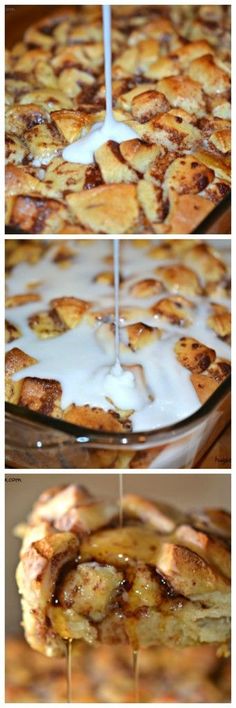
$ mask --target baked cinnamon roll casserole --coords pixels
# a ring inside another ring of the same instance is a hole
[[[230,374],[230,277],[229,254],[225,242],[218,242],[218,249],[205,242],[185,240],[153,241],[126,241],[120,243],[120,358],[123,369],[133,375],[133,387],[120,387],[118,376],[116,386],[109,386],[109,373],[115,360],[113,261],[112,243],[108,241],[16,241],[8,240],[6,256],[7,278],[6,316],[6,401],[89,429],[113,432],[154,430],[185,419],[199,408]]]
[[[62,156],[63,149],[88,132],[94,124],[105,119],[104,57],[100,6],[85,6],[60,9],[29,27],[21,40],[7,52],[6,103],[6,224],[29,233],[73,233],[128,234],[132,233],[187,234],[193,231],[230,189],[230,5],[164,6],[116,6],[112,5],[113,105],[115,118],[133,128],[138,138],[121,142],[108,141],[95,152],[95,162],[88,166],[66,162]]]
[[[119,526],[119,505],[114,502],[102,502],[95,499],[83,488],[73,485],[51,488],[44,492],[34,506],[27,522],[18,526],[15,533],[23,539],[20,561],[17,570],[17,583],[22,599],[23,623],[26,639],[32,648],[50,657],[65,655],[67,640],[107,644],[129,643],[134,650],[155,645],[176,647],[213,643],[225,650],[230,636],[230,515],[216,508],[187,514],[165,504],[160,504],[131,494],[121,497],[123,524]]]

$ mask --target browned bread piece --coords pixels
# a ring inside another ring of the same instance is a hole
[[[12,403],[18,404],[20,399],[21,392],[23,381],[14,381],[12,378],[13,375],[19,371],[36,363],[38,363],[36,359],[28,355],[20,349],[14,346],[6,355],[5,360],[5,374],[6,400]]]
[[[130,643],[134,649],[151,645],[184,646],[211,643],[221,644],[229,641],[230,625],[230,587],[229,514],[216,509],[192,513],[182,513],[168,505],[160,504],[132,495],[122,498],[123,526],[119,526],[119,508],[116,503],[98,502],[83,490],[72,485],[50,490],[41,496],[26,524],[20,526],[18,533],[23,540],[21,559],[17,569],[17,583],[22,599],[23,621],[26,639],[33,648],[48,656],[64,656],[66,639],[83,640],[93,644],[97,642],[112,644]]]
[[[183,337],[175,344],[175,353],[180,364],[188,369],[192,372],[190,379],[202,404],[210,397],[218,387],[231,373],[231,366],[230,362],[216,357],[216,352],[202,343],[195,339],[190,337]]]
[[[62,391],[61,386],[56,380],[33,377],[28,377],[26,376],[21,383],[20,397],[18,403],[23,406],[26,406],[32,410],[47,415],[51,415],[54,417],[61,417],[61,409],[60,404]]]
[[[230,339],[231,329],[231,314],[228,309],[224,306],[219,304],[213,304],[211,308],[212,312],[208,318],[208,323],[209,327],[213,329],[220,338],[226,339]]]
[[[194,307],[194,305],[191,301],[184,297],[176,294],[176,296],[171,296],[167,298],[163,298],[158,301],[153,305],[151,309],[152,313],[155,317],[159,317],[167,320],[172,324],[178,325],[184,327],[190,325],[192,321],[191,316],[191,311]]]
[[[209,367],[210,364],[215,360],[216,354],[214,350],[208,347],[197,340],[193,338],[189,337],[183,337],[175,344],[175,351],[179,362],[184,366],[194,373],[200,373]]]
[[[17,327],[12,323],[7,320],[5,320],[5,339],[6,343],[12,342],[13,341],[19,338],[21,335],[20,329]]]
[[[202,289],[200,285],[199,281],[196,275],[193,270],[183,265],[179,264],[177,265],[167,266],[163,266],[156,269],[156,274],[165,287],[169,292],[173,292],[178,293],[181,295],[198,295],[202,293]]]
[[[193,373],[191,376],[191,380],[194,387],[198,395],[200,402],[204,403],[209,397],[218,387],[231,373],[231,366],[230,362],[225,360],[220,359],[216,359],[203,373]]]
[[[121,432],[126,429],[130,429],[130,422],[125,420],[123,421],[115,410],[106,411],[100,408],[92,407],[88,405],[81,406],[71,405],[64,413],[64,420],[79,426],[90,428],[94,430],[101,430],[109,432]]]

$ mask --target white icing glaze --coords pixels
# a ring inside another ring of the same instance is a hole
[[[188,416],[199,408],[199,400],[191,383],[188,370],[179,364],[174,353],[175,342],[183,335],[193,336],[216,350],[218,356],[230,359],[230,347],[208,328],[206,321],[210,310],[210,304],[206,298],[190,297],[196,306],[192,313],[193,323],[186,328],[171,325],[160,318],[147,313],[146,309],[163,297],[163,293],[150,298],[133,298],[129,291],[131,284],[146,277],[155,277],[156,262],[147,255],[150,247],[138,249],[128,239],[120,242],[121,273],[122,277],[119,296],[120,308],[133,306],[141,308],[140,321],[165,330],[163,337],[135,352],[128,348],[120,353],[121,367],[142,365],[147,391],[152,393],[152,401],[130,376],[128,370],[123,371],[124,383],[121,390],[119,372],[113,368],[115,360],[115,338],[109,343],[106,338],[96,336],[103,324],[99,321],[93,326],[85,320],[73,329],[53,338],[41,340],[28,325],[28,317],[49,307],[50,300],[57,297],[72,296],[93,302],[93,310],[107,309],[114,313],[114,286],[95,281],[95,276],[105,270],[112,270],[112,263],[107,265],[106,258],[112,256],[112,240],[67,241],[75,256],[68,269],[60,269],[53,260],[59,244],[53,245],[37,264],[21,263],[14,268],[8,278],[8,295],[29,292],[28,283],[37,283],[33,289],[41,295],[41,301],[7,310],[7,319],[22,330],[22,337],[8,344],[7,351],[17,346],[40,362],[19,372],[14,377],[17,381],[27,376],[55,379],[62,384],[62,409],[66,408],[73,403],[80,405],[88,404],[108,410],[113,406],[108,399],[112,398],[115,406],[136,410],[131,418],[134,431],[147,430],[171,424]],[[121,342],[127,342],[124,319],[120,318]],[[158,266],[178,262],[179,258],[170,260],[158,260]],[[104,321],[115,321],[109,312]],[[229,307],[231,302],[225,298],[222,303]],[[228,255],[221,251],[221,255],[228,261]]]
[[[94,160],[94,154],[98,148],[108,141],[112,140],[120,143],[127,140],[137,139],[138,135],[126,124],[115,120],[112,109],[112,70],[111,47],[111,9],[109,5],[103,5],[103,35],[105,68],[105,82],[106,104],[106,113],[104,122],[95,124],[87,135],[67,146],[63,151],[63,158],[67,161],[74,163],[91,164]]]
[[[121,365],[120,360],[120,329],[119,306],[119,282],[120,278],[119,273],[120,266],[119,257],[119,239],[113,239],[114,283],[115,309],[115,316],[114,320],[115,328],[115,363],[104,379],[104,391],[117,408],[124,410],[133,409],[138,410],[144,406],[146,399],[134,375],[131,371],[125,371]]]
[[[114,375],[121,376],[120,357],[120,336],[119,313],[119,291],[120,279],[119,270],[120,266],[119,259],[119,239],[113,239],[113,250],[114,272],[114,284],[115,306],[115,358],[116,366],[113,371]]]
[[[104,388],[105,392],[113,402],[117,408],[124,410],[138,410],[143,408],[146,402],[146,397],[142,395],[136,383],[135,377],[131,371],[125,371],[120,365],[116,363],[105,377],[104,384]]]

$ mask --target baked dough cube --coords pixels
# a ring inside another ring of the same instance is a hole
[[[6,357],[6,376],[9,377],[19,371],[23,368],[28,367],[32,365],[38,361],[21,350],[21,349],[14,347],[7,352]]]
[[[141,280],[133,284],[130,288],[130,294],[135,297],[140,298],[149,298],[160,293],[163,289],[162,283],[155,278],[146,278],[143,280]]]
[[[37,302],[41,300],[41,296],[37,293],[27,293],[23,294],[20,294],[9,296],[6,299],[5,304],[6,308],[11,308],[20,307],[26,305],[30,303]]]
[[[151,501],[135,494],[125,494],[122,501],[122,508],[125,516],[141,521],[151,527],[162,533],[169,533],[173,532],[176,526],[183,519],[183,515],[173,507],[167,504],[153,501]]]
[[[84,315],[92,304],[88,302],[75,297],[65,297],[53,299],[51,302],[52,307],[62,322],[67,328],[71,329],[77,326],[80,322]]]
[[[45,311],[36,313],[34,315],[30,316],[28,320],[30,328],[34,330],[37,335],[41,339],[46,339],[57,336],[65,332],[67,328],[63,322],[60,318],[55,310],[50,310],[49,312]]]
[[[144,123],[149,120],[158,113],[162,113],[168,111],[170,107],[170,105],[163,93],[159,92],[160,91],[149,90],[134,97],[131,104],[131,111],[134,118],[140,122]]]
[[[156,304],[151,307],[151,311],[154,316],[158,316],[162,317],[171,323],[175,325],[186,326],[191,323],[190,310],[194,307],[193,303],[188,300],[180,295],[172,296],[168,298],[163,298],[159,300]]]
[[[5,339],[6,343],[9,343],[21,337],[21,332],[19,328],[12,323],[7,320],[5,322]]]
[[[212,592],[212,604],[215,604],[214,594],[218,592],[223,593],[229,589],[229,580],[224,576],[213,566],[209,565],[209,557],[206,561],[199,556],[199,554],[192,551],[188,548],[175,544],[163,543],[158,559],[158,567],[171,584],[175,591],[193,599],[207,596],[209,603],[209,596]]]
[[[121,182],[125,183],[138,182],[137,174],[126,163],[120,151],[119,144],[112,140],[109,141],[97,149],[95,155],[96,162],[101,170],[102,177],[105,183],[110,184],[121,183]]]
[[[33,164],[37,166],[43,164],[47,165],[65,146],[65,141],[60,136],[56,129],[53,130],[53,125],[44,123],[40,125],[36,125],[24,133],[24,139],[29,150],[33,158]]]
[[[165,214],[165,207],[163,199],[163,192],[161,188],[150,182],[146,179],[143,179],[138,182],[137,189],[138,199],[147,219],[151,222],[158,223],[163,222]],[[152,166],[151,169],[152,172]]]
[[[210,364],[215,360],[216,356],[215,350],[211,349],[197,340],[191,337],[183,337],[175,344],[175,351],[178,361],[185,367],[194,373],[200,373],[209,367]]]
[[[15,104],[8,108],[6,115],[6,130],[19,136],[19,138],[23,135],[25,130],[31,129],[34,125],[41,124],[49,120],[49,115],[46,110],[36,103],[32,103],[25,105]]]
[[[113,272],[111,271],[105,271],[100,273],[95,277],[94,281],[98,283],[100,283],[111,286],[114,286],[114,279]]]
[[[135,577],[130,589],[127,594],[127,611],[133,612],[141,610],[145,607],[158,607],[162,600],[161,590],[153,573],[146,565],[139,563],[136,568]]]
[[[25,368],[37,363],[37,360],[26,353],[17,347],[13,347],[12,349],[7,352],[5,359],[5,372],[6,400],[11,403],[18,404],[19,402],[22,386],[22,380],[16,381],[12,381],[12,376],[19,371]]]
[[[68,485],[64,485],[52,487],[41,493],[38,499],[33,506],[29,519],[30,525],[35,525],[46,519],[49,522],[55,524],[60,521],[61,517],[65,516],[70,509],[88,504],[92,499],[91,494],[83,486],[72,484]]]
[[[82,563],[68,573],[64,581],[62,581],[58,595],[58,599],[62,608],[72,608],[77,615],[81,614],[96,622],[104,618],[108,612],[117,595],[123,580],[123,574],[112,566],[108,565],[102,566],[96,563],[87,562],[89,563]]]
[[[155,272],[159,279],[163,284],[166,289],[170,292],[174,292],[179,293],[182,295],[200,295],[202,291],[199,281],[195,273],[189,268],[180,264],[169,266],[164,266],[157,268]]]
[[[133,169],[141,173],[144,173],[157,156],[161,154],[162,150],[160,146],[142,143],[140,140],[129,140],[121,143],[120,146],[120,152],[123,157]]]
[[[158,328],[154,328],[148,325],[141,322],[137,322],[126,327],[126,332],[128,336],[128,345],[132,351],[137,351],[142,348],[151,344],[157,339],[161,337],[161,332]]]
[[[131,525],[118,528],[110,528],[96,532],[83,540],[81,544],[81,550],[82,558],[86,560],[92,557],[98,562],[104,564],[113,564],[118,568],[122,568],[130,561],[144,562],[155,566],[160,546],[160,538],[153,529],[146,527],[135,525]]]
[[[43,254],[44,248],[42,241],[33,240],[30,242],[25,243],[19,242],[15,243],[14,248],[8,251],[8,248],[6,251],[6,264],[7,268],[11,268],[19,263],[24,262],[33,264],[38,262]]]
[[[102,502],[97,502],[89,499],[87,500],[81,500],[81,505],[72,505],[65,513],[61,513],[55,522],[55,527],[61,531],[70,531],[82,536],[87,533],[98,530],[114,520],[118,515],[118,508],[116,504],[107,502],[107,505]]]
[[[99,408],[91,407],[88,405],[80,406],[72,405],[63,413],[63,419],[76,425],[95,430],[103,430],[109,432],[122,432],[122,431],[130,428],[130,423],[127,421],[122,421],[117,412],[111,410],[105,411]]]
[[[231,562],[229,549],[223,540],[218,539],[217,541],[212,537],[200,530],[192,528],[190,524],[183,524],[178,527],[176,531],[176,540],[191,550],[199,554],[204,559],[209,559],[218,570],[223,572],[226,577],[230,578],[231,572]]]
[[[205,243],[195,245],[184,254],[183,255],[183,259],[184,263],[192,268],[198,274],[200,279],[205,283],[214,282],[219,280],[224,277],[227,271],[225,263],[215,254],[213,249]]]
[[[71,533],[52,533],[39,540],[34,542],[20,562],[17,569],[17,581],[20,592],[23,596],[27,595],[27,602],[23,601],[23,610],[25,626],[27,626],[26,633],[26,637],[31,647],[49,656],[63,656],[65,652],[64,642],[59,634],[55,637],[55,632],[48,621],[46,633],[44,627],[46,621],[47,605],[51,600],[55,587],[58,574],[64,565],[75,560],[79,552],[80,545],[76,536]]]
[[[214,178],[214,172],[199,161],[195,159],[194,155],[185,155],[173,161],[168,168],[165,174],[164,187],[168,192],[171,199],[171,190],[175,190],[180,194],[185,194],[187,193],[196,194],[203,191]]]
[[[8,223],[27,232],[48,234],[61,232],[66,217],[66,210],[63,204],[55,199],[48,199],[44,198],[39,195],[31,196],[18,196],[11,205],[9,214]],[[45,184],[42,189],[46,189]]]
[[[214,58],[210,55],[206,55],[202,57],[194,60],[190,65],[187,72],[191,79],[200,83],[205,93],[209,95],[213,95],[227,91],[230,87],[230,78],[227,73],[214,62]]]
[[[185,76],[172,76],[158,82],[158,90],[165,95],[166,98],[173,107],[182,108],[191,114],[199,115],[200,116],[204,114],[205,110],[205,102],[201,86],[198,80],[193,80]]]
[[[108,233],[112,234],[123,233],[133,233],[138,220],[139,212],[135,185],[127,184],[111,184],[98,187],[92,190],[83,191],[79,194],[71,194],[66,197],[66,200],[72,213],[82,224],[93,232],[98,233]],[[126,203],[130,204],[128,209],[121,209],[121,204]]]
[[[224,360],[216,359],[208,368],[204,373],[200,374],[191,374],[191,381],[202,404],[213,394],[221,383],[229,376],[231,371],[231,367],[230,362]]]
[[[6,137],[6,156],[5,154],[6,160],[6,164],[10,163],[13,164],[20,164],[24,159],[28,152],[22,140],[13,133],[12,134],[8,132],[5,137]]]
[[[94,118],[87,113],[78,109],[77,111],[71,110],[66,110],[64,107],[60,110],[52,111],[51,116],[52,119],[57,128],[67,142],[71,143],[78,139],[85,131],[88,132],[92,126]]]
[[[216,147],[220,152],[224,153],[224,154],[229,152],[231,148],[231,133],[230,129],[224,129],[226,130],[217,131],[210,136],[209,141],[212,145]]]
[[[212,307],[212,314],[208,318],[207,323],[210,328],[214,330],[219,337],[224,339],[229,337],[231,333],[231,314],[229,310],[225,306],[217,304],[212,304],[211,309]]]
[[[19,403],[20,405],[25,406],[34,411],[47,415],[51,415],[58,418],[61,417],[60,403],[62,392],[61,386],[58,381],[51,379],[46,379],[34,377],[25,377],[22,382]]]

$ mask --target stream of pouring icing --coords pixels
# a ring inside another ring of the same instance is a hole
[[[115,316],[114,320],[115,330],[115,363],[105,376],[104,383],[104,390],[109,397],[118,408],[125,410],[140,408],[143,404],[142,396],[139,390],[133,373],[122,367],[120,360],[120,324],[119,301],[120,269],[120,256],[119,239],[113,239],[113,245],[114,279],[115,311]]]
[[[123,509],[122,505],[123,493],[123,475],[121,472],[119,475],[119,523],[120,529],[123,525]]]
[[[115,363],[119,369],[120,365],[120,359],[119,344],[120,336],[119,313],[119,292],[120,276],[119,272],[120,268],[120,244],[119,239],[113,239],[113,252],[114,274],[114,282],[115,304]]]
[[[101,146],[109,140],[112,140],[120,143],[124,141],[138,138],[138,134],[124,123],[115,120],[112,109],[112,54],[111,31],[111,7],[108,5],[103,5],[103,38],[104,48],[105,80],[106,108],[105,119],[103,123],[96,123],[88,134],[66,147],[63,151],[63,158],[67,161],[75,163],[89,164],[94,162],[94,152]]]

